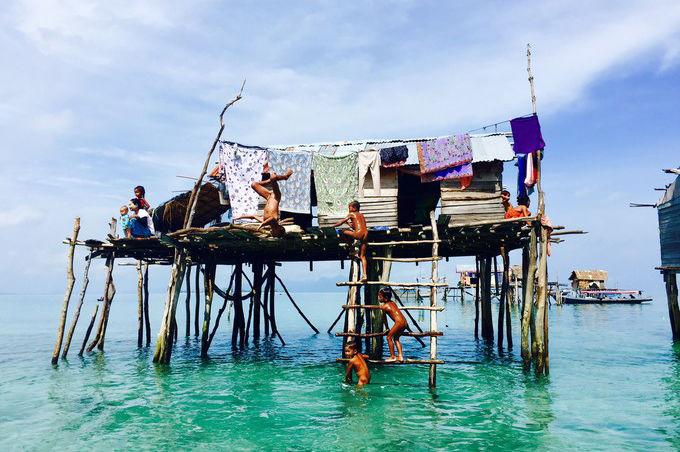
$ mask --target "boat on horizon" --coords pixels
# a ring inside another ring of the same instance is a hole
[[[590,289],[578,290],[570,289],[562,292],[562,304],[637,304],[648,303],[652,301],[652,297],[645,296],[641,290],[598,289]]]

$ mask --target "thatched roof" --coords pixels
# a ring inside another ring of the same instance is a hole
[[[153,217],[154,225],[157,231],[165,233],[182,229],[188,201],[190,196],[190,192],[185,192],[161,204],[154,210]],[[212,183],[207,182],[202,185],[199,193],[197,205],[191,227],[202,227],[211,222],[217,219],[228,210],[229,206],[220,204],[219,191]]]
[[[608,273],[603,270],[573,270],[569,279],[570,280],[597,281],[604,281],[608,279]]]

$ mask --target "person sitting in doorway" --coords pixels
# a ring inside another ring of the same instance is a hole
[[[256,192],[266,200],[266,203],[263,212],[263,216],[249,215],[237,217],[233,220],[244,219],[254,219],[260,223],[258,230],[265,226],[269,226],[273,237],[283,237],[285,234],[285,228],[279,223],[280,217],[279,206],[281,198],[281,192],[278,183],[279,180],[286,180],[293,174],[293,170],[289,169],[282,175],[271,173],[263,173],[263,180],[260,182],[253,182],[251,186]],[[264,186],[271,183],[271,191]]]
[[[385,362],[403,361],[404,359],[400,338],[407,326],[407,322],[399,307],[391,300],[392,292],[390,288],[383,288],[378,293],[378,301],[381,309],[386,315],[382,317],[386,328],[389,328],[387,321],[388,316],[395,322],[387,335],[387,339],[390,356]],[[395,342],[397,348],[398,356],[395,355],[394,348]]]
[[[346,374],[345,383],[352,383],[352,371],[354,370],[357,375],[358,380],[357,389],[369,383],[370,383],[370,373],[365,359],[368,359],[368,356],[364,354],[358,353],[355,342],[348,342],[345,347],[345,356],[349,358],[349,361],[346,370]]]
[[[359,241],[359,252],[358,256],[361,262],[362,268],[362,275],[359,282],[367,282],[367,271],[366,252],[368,231],[364,215],[360,211],[360,203],[355,200],[348,204],[349,214],[343,219],[330,227],[337,228],[343,224],[347,223],[350,229],[342,231],[342,236],[347,239],[350,244],[355,240]]]

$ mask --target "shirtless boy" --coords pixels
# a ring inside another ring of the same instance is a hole
[[[513,205],[511,204],[510,199],[511,195],[509,191],[505,190],[501,190],[501,202],[505,210],[505,214],[507,219],[508,212],[514,209]]]
[[[366,273],[367,264],[365,255],[367,243],[367,238],[368,232],[365,218],[360,211],[360,203],[357,201],[352,201],[348,206],[349,214],[342,220],[331,226],[335,228],[345,223],[347,223],[350,228],[351,229],[342,231],[342,236],[348,239],[348,242],[351,243],[353,239],[360,241],[359,257],[362,265],[362,271],[361,282],[365,282],[367,280]]]
[[[357,352],[355,342],[348,342],[345,347],[345,354],[350,360],[346,369],[346,377],[345,382],[350,383],[352,382],[352,369],[356,372],[358,380],[357,389],[370,382],[370,373],[367,364],[365,360],[368,356]]]
[[[386,317],[389,316],[394,322],[394,324],[388,333],[387,338],[390,356],[386,361],[389,362],[404,360],[403,356],[402,345],[399,339],[403,333],[407,326],[407,321],[398,307],[391,299],[391,290],[387,288],[382,288],[378,294],[378,301],[380,304],[380,309],[388,316],[382,316],[386,327],[388,327]],[[398,354],[398,358],[394,352],[394,343],[396,343]]]
[[[273,172],[271,174],[263,173],[264,180],[260,182],[253,182],[251,186],[259,195],[266,199],[266,203],[264,208],[262,217],[251,215],[237,217],[233,219],[254,219],[261,223],[258,230],[266,225],[270,226],[272,236],[277,237],[282,237],[285,233],[285,229],[279,223],[280,215],[279,210],[279,206],[281,198],[281,192],[278,183],[279,180],[286,180],[294,173],[290,168],[282,176]],[[265,187],[266,184],[271,184],[271,190]]]

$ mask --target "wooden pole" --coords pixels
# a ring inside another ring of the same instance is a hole
[[[500,293],[499,302],[497,326],[498,334],[498,338],[497,343],[499,351],[501,351],[503,346],[504,334],[505,311],[507,294],[506,279],[506,274],[507,270],[506,263],[505,252],[504,248],[501,248],[501,254],[503,261],[503,273]],[[497,271],[497,258],[494,256],[494,270]]]
[[[225,310],[226,310],[229,299],[229,292],[230,292],[235,279],[236,274],[235,269],[231,274],[230,280],[227,288],[225,292],[221,294],[223,296],[224,300],[223,306],[219,309],[216,317],[214,326],[212,331],[208,339],[206,349],[206,354],[211,344],[215,334],[218,329],[221,317]],[[219,294],[221,293],[218,288],[213,284],[213,290]]]
[[[211,315],[211,309],[214,291],[214,281],[216,273],[216,264],[212,261],[207,261],[204,267],[204,295],[205,299],[204,308],[204,314],[201,341],[201,357],[206,358],[208,353],[209,341],[208,343]]]
[[[199,332],[199,322],[200,300],[200,274],[201,264],[200,262],[196,264],[197,271],[195,277],[195,285],[196,289],[195,298],[194,321],[194,336],[198,338]]]
[[[384,341],[383,337],[377,337],[372,340],[371,348],[372,350],[372,356],[379,358],[383,357]],[[382,328],[383,322],[383,313],[380,309],[376,311],[372,311],[370,316],[372,320],[372,327],[373,331],[378,331]],[[386,261],[382,263],[382,270],[380,276],[380,281],[389,281],[390,277],[392,261]],[[385,257],[390,258],[392,257],[393,251],[392,247],[387,247],[385,250]]]
[[[533,316],[534,284],[536,265],[536,241],[537,241],[535,228],[531,229],[529,243],[524,246],[523,253],[523,300],[522,311],[521,334],[521,354],[523,362],[523,367],[525,371],[530,371],[531,355],[532,357],[529,341],[529,333],[531,320]]]
[[[270,321],[268,309],[269,293],[269,279],[268,275],[269,271],[269,267],[268,265],[262,280],[263,285],[262,294],[262,307],[264,319],[264,336],[269,338],[270,330]]]
[[[137,338],[138,348],[141,348],[143,345],[143,337],[144,323],[143,318],[144,306],[143,283],[143,277],[142,266],[141,261],[137,261],[136,268],[138,276],[137,295],[138,293],[138,336]]]
[[[65,342],[61,358],[66,359],[70,346],[77,322],[78,322],[81,309],[89,282],[88,276],[90,264],[92,260],[92,254],[94,250],[90,249],[88,257],[86,258],[86,262],[83,275],[83,283],[80,294],[74,317]]]
[[[345,324],[343,330],[346,333],[357,333],[356,326],[356,313],[354,309],[345,310]],[[357,260],[353,259],[350,262],[349,278],[348,280],[352,282],[358,281],[359,277],[359,271],[360,269]],[[359,304],[357,300],[358,286],[354,285],[349,287],[347,298],[346,305],[354,305]],[[342,356],[345,357],[344,352],[345,345],[347,344],[347,337],[343,337],[342,347],[343,345]]]
[[[503,282],[505,289],[505,301],[506,319],[505,317],[506,325],[506,333],[507,343],[508,349],[511,349],[513,345],[512,337],[511,314],[511,299],[508,293],[510,286],[510,272],[509,253],[503,249],[503,255],[502,253],[504,271],[503,274]]]
[[[253,289],[254,291],[252,301],[253,299],[253,340],[259,340],[260,334],[260,312],[262,300],[263,272],[263,263],[258,261],[253,263],[253,282],[254,284]]]
[[[267,274],[268,281],[269,293],[269,314],[271,329],[272,334],[278,332],[276,321],[275,302],[275,287],[276,265],[275,261],[269,264],[268,276]]]
[[[170,362],[172,351],[171,331],[182,283],[186,269],[187,252],[184,248],[176,249],[174,254],[173,263],[163,317],[153,361],[166,364]],[[245,83],[245,79],[240,90],[235,98],[226,104],[220,115],[220,128],[212,146],[204,162],[203,168],[199,177],[196,181],[187,204],[187,208],[183,224],[183,228],[191,227],[196,208],[201,185],[210,163],[212,155],[219,141],[225,127],[224,122],[224,116],[228,108],[242,98],[242,93]]]
[[[64,330],[66,321],[69,302],[75,282],[75,278],[73,272],[73,263],[74,251],[80,227],[80,217],[75,217],[74,226],[72,237],[70,241],[67,260],[67,286],[62,307],[60,320],[55,348],[52,357],[51,362],[55,366],[58,362],[62,344]]]
[[[304,314],[292,297],[292,296],[279,276],[275,275],[276,280],[278,281],[291,302],[301,316],[317,335],[319,332],[318,330]]]
[[[191,280],[192,266],[187,264],[187,268],[185,276],[186,287],[185,310],[185,336],[189,337],[191,333],[191,311],[190,307],[191,295]],[[198,276],[200,272],[197,266],[196,275]]]
[[[476,269],[476,278],[477,280],[475,286],[475,324],[474,333],[475,339],[479,339],[479,324],[480,286],[481,279],[480,274],[480,257],[476,255],[475,259]]]
[[[483,257],[480,263],[480,269],[482,270],[481,287],[481,303],[482,337],[485,341],[492,342],[494,338],[493,325],[493,320],[491,308],[491,280],[492,258],[487,256],[488,257]]]
[[[115,287],[112,280],[112,273],[115,256],[115,252],[111,252],[107,257],[106,262],[106,272],[104,294],[104,299],[102,303],[102,308],[100,316],[100,319],[95,336],[92,342],[88,345],[87,350],[89,352],[93,350],[100,343],[104,333],[107,317],[106,313],[110,305],[109,300],[112,300],[115,293]],[[103,343],[100,349],[101,351],[103,348]]]
[[[669,318],[671,326],[672,336],[674,341],[680,340],[680,308],[678,305],[678,291],[676,273],[672,270],[665,270],[663,273],[663,277],[665,284],[669,314]]]
[[[148,262],[144,262],[144,281],[143,285],[144,295],[144,314],[145,320],[146,342],[146,347],[150,346],[151,340],[150,322],[149,311],[149,289],[148,285],[149,279],[149,266]]]
[[[232,347],[244,346],[245,332],[245,321],[242,302],[242,279],[243,271],[241,262],[238,262],[235,266],[235,278],[234,301],[233,303],[234,307],[234,316],[232,332]]]
[[[95,305],[95,309],[86,332],[85,336],[80,349],[78,355],[82,357],[88,340],[89,338],[95,322],[99,307],[99,305]]]
[[[430,308],[436,308],[438,295],[436,283],[438,282],[438,248],[439,240],[438,227],[435,218],[434,210],[429,213],[433,236],[432,253],[431,279],[433,284],[430,288]],[[437,336],[430,336],[430,361],[436,361],[437,357]],[[436,364],[430,363],[428,383],[430,388],[436,387]],[[430,313],[430,332],[437,332],[437,311],[433,309]]]

